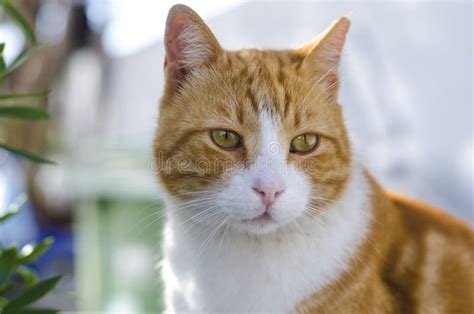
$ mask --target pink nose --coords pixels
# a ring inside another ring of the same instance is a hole
[[[268,209],[284,191],[285,189],[283,183],[278,182],[272,183],[265,183],[257,181],[253,186],[252,189],[257,193],[258,193],[261,199],[264,206]]]

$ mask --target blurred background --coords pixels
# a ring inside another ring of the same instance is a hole
[[[32,164],[0,149],[0,215],[25,191],[29,199],[20,214],[0,226],[0,243],[23,245],[37,242],[46,236],[55,236],[55,245],[33,266],[41,278],[63,273],[59,288],[41,303],[67,311],[96,311],[110,313],[158,312],[161,308],[161,285],[156,265],[160,255],[160,213],[162,205],[152,169],[152,141],[157,119],[158,101],[162,92],[164,49],[162,41],[167,11],[175,2],[169,1],[97,0],[83,1],[61,0],[16,1],[17,6],[35,28],[41,48],[9,77],[9,88],[14,91],[50,89],[48,108],[54,118],[47,122],[15,122],[0,120],[3,129],[2,139],[13,146],[27,149],[56,161],[57,165]],[[204,18],[225,49],[297,47],[315,36],[341,15],[350,14],[353,21],[343,58],[340,100],[360,158],[385,187],[398,190],[442,207],[470,224],[474,224],[473,197],[474,152],[473,147],[473,3],[469,1],[405,2],[359,1],[355,2],[239,1],[181,1],[192,7]],[[12,62],[24,48],[26,40],[16,25],[0,13],[0,42],[5,43],[4,57],[7,64]]]

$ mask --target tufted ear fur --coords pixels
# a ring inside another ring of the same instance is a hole
[[[300,51],[306,56],[303,62],[303,66],[306,71],[320,83],[324,84],[328,91],[336,93],[338,89],[339,82],[338,71],[343,47],[345,42],[346,36],[350,26],[350,21],[348,17],[341,17],[336,21],[323,33],[302,47]]]
[[[166,25],[165,38],[165,47],[166,51],[165,66],[165,72],[167,89],[172,92],[176,91],[181,85],[187,73],[193,68],[203,66],[215,60],[222,51],[222,49],[214,36],[203,20],[190,8],[184,5],[173,5],[169,12]]]

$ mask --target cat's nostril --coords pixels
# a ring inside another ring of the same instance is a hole
[[[259,194],[264,195],[266,194],[265,191],[261,190],[260,189],[256,187],[252,187],[253,190]]]

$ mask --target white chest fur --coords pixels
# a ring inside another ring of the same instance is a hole
[[[342,197],[322,214],[319,224],[300,222],[300,228],[290,233],[276,232],[270,235],[259,237],[227,232],[223,237],[219,234],[206,247],[205,251],[200,250],[208,237],[209,232],[186,232],[179,222],[179,218],[170,211],[165,233],[164,256],[162,271],[165,282],[165,294],[167,311],[176,312],[292,312],[298,303],[325,285],[337,279],[339,275],[347,269],[350,261],[368,230],[371,212],[368,196],[368,184],[361,169],[355,169]]]

